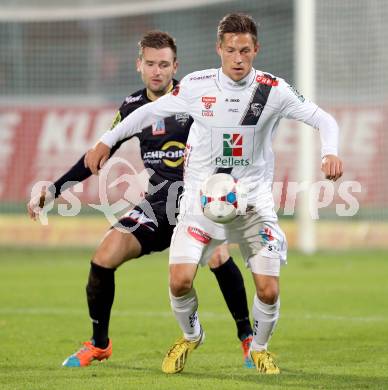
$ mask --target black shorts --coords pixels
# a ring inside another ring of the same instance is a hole
[[[166,211],[167,197],[157,193],[152,195],[148,195],[137,205],[123,216],[113,228],[119,227],[124,230],[132,233],[137,239],[141,245],[141,253],[138,257],[157,251],[163,251],[169,247],[174,228],[176,224],[176,201],[168,214]]]

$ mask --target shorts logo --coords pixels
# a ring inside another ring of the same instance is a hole
[[[259,234],[264,242],[266,242],[273,241],[274,239],[271,229],[267,227],[260,229]]]
[[[223,156],[229,156],[240,157],[242,156],[243,148],[243,135],[239,134],[223,134]]]
[[[137,223],[146,227],[151,231],[155,231],[154,227],[153,226],[157,225],[157,221],[155,224],[155,221],[145,215],[144,212],[140,212],[140,211],[136,209],[132,209],[127,214],[126,213],[122,219],[129,219]]]
[[[157,123],[152,125],[152,134],[155,136],[167,134],[166,133],[165,123],[163,119],[162,120],[158,120],[158,122]]]
[[[278,250],[277,240],[275,238],[270,228],[267,227],[260,229],[259,234],[261,238],[261,242],[262,246],[267,248],[269,252],[270,251],[275,250],[273,249]]]
[[[198,241],[206,245],[211,241],[211,237],[205,232],[195,227],[189,226],[187,230],[188,234]]]

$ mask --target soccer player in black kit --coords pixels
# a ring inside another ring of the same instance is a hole
[[[151,190],[140,203],[119,220],[120,229],[111,228],[107,233],[98,247],[92,259],[86,291],[89,311],[93,327],[93,333],[90,341],[85,342],[83,347],[65,360],[63,365],[69,367],[81,367],[90,365],[92,361],[108,359],[112,353],[112,343],[108,335],[108,330],[115,289],[114,274],[117,268],[126,261],[157,251],[161,251],[169,247],[174,225],[170,223],[166,210],[168,191],[171,185],[183,179],[183,156],[189,129],[193,121],[187,114],[181,113],[168,118],[137,134],[140,144],[142,158],[146,168],[151,168],[153,173],[149,180]],[[178,65],[176,57],[177,51],[174,39],[168,34],[160,31],[151,31],[143,36],[139,44],[139,57],[137,61],[137,68],[146,87],[128,96],[119,109],[113,127],[137,108],[152,101],[169,92],[177,85],[177,81],[173,79]],[[210,268],[216,277],[228,307],[236,323],[237,334],[242,344],[244,365],[248,367],[253,366],[248,353],[252,337],[252,330],[249,319],[246,294],[242,275],[230,256],[225,244],[215,250],[209,263]],[[72,168],[49,188],[44,197],[31,198],[27,208],[32,219],[36,219],[37,215],[45,203],[57,197],[69,186],[65,183],[82,181],[92,175],[90,169],[84,166],[84,155]],[[119,148],[120,144],[112,150],[111,155]],[[147,214],[150,205],[153,213]],[[158,191],[152,191],[157,185]]]

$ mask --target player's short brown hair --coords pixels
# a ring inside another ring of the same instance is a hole
[[[151,48],[158,49],[169,48],[173,51],[174,55],[174,62],[177,57],[177,48],[175,40],[172,36],[165,32],[154,30],[155,31],[150,31],[143,35],[142,39],[138,42],[139,52],[139,58],[141,58],[143,53],[144,48]]]
[[[250,33],[255,44],[256,44],[257,40],[257,25],[253,18],[249,15],[241,13],[232,13],[226,15],[219,23],[217,33],[217,39],[221,42],[225,33],[240,33],[244,34],[246,33]]]

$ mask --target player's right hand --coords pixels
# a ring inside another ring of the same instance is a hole
[[[44,187],[40,193],[40,194],[31,197],[30,201],[28,202],[27,207],[28,213],[31,219],[36,220],[38,216],[41,212],[45,205],[46,205],[54,200],[54,196],[51,191],[45,189]]]
[[[325,174],[326,179],[328,179],[334,181],[338,180],[343,174],[343,165],[342,161],[338,157],[334,155],[328,154],[329,155],[325,155],[322,159],[321,167],[321,171]]]
[[[93,174],[97,175],[98,172],[109,158],[111,149],[105,144],[99,141],[95,146],[86,153],[84,160],[85,167],[90,169]]]

